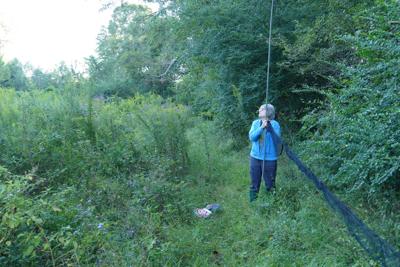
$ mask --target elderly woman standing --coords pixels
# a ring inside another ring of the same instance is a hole
[[[269,104],[264,104],[258,109],[259,119],[253,121],[249,134],[249,138],[252,143],[252,146],[250,154],[250,167],[251,185],[249,194],[250,202],[254,201],[257,197],[260,187],[262,175],[263,176],[267,192],[270,191],[275,185],[275,181],[277,166],[278,153],[276,145],[273,141],[271,134],[267,129],[269,123],[273,131],[280,137],[280,126],[278,122],[274,120],[275,116],[275,109],[273,105]]]

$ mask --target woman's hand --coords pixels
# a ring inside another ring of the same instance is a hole
[[[261,127],[264,128],[266,128],[268,124],[269,121],[267,120],[263,120],[262,123]]]

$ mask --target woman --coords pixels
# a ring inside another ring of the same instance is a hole
[[[263,176],[267,192],[270,191],[275,185],[275,181],[278,155],[277,146],[273,141],[270,130],[273,130],[280,137],[280,126],[278,122],[274,120],[275,116],[275,109],[273,105],[269,104],[264,104],[258,109],[259,119],[253,121],[249,134],[249,138],[252,143],[252,146],[250,154],[250,168],[251,184],[249,196],[250,198],[250,202],[254,201],[257,197],[260,187],[262,175]],[[267,127],[269,123],[272,127]]]

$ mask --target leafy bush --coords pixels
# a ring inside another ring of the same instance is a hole
[[[65,179],[78,178],[83,179],[96,173],[106,175],[112,175],[116,173],[140,173],[148,170],[159,164],[163,166],[163,174],[176,176],[183,171],[188,162],[187,153],[187,144],[184,133],[190,122],[188,118],[189,114],[183,106],[177,106],[156,96],[138,97],[128,100],[105,102],[101,100],[91,98],[87,95],[73,95],[66,93],[58,93],[38,91],[33,91],[19,94],[12,90],[1,90],[0,105],[1,112],[0,117],[1,163],[17,173],[23,173],[34,168],[51,183],[66,183]]]
[[[0,252],[3,264],[54,265],[107,263],[116,255],[123,257],[130,250],[146,256],[152,248],[161,244],[163,226],[185,221],[188,208],[184,200],[186,184],[184,176],[189,165],[186,131],[193,124],[187,108],[153,95],[141,96],[126,100],[114,99],[104,100],[90,97],[86,94],[74,94],[68,91],[58,92],[30,91],[18,93],[13,90],[0,90],[0,114],[1,163],[19,174],[32,173],[26,176],[9,176],[1,185],[2,246]],[[18,236],[17,243],[12,240],[13,236]],[[138,258],[139,262],[146,262],[145,258]],[[123,247],[121,252],[115,249]],[[109,263],[118,262],[118,258]]]
[[[328,94],[329,105],[325,111],[308,115],[304,119],[304,131],[312,130],[314,134],[310,141],[304,142],[305,154],[312,155],[311,159],[322,166],[327,167],[328,171],[334,174],[334,183],[343,186],[349,190],[363,189],[372,194],[377,191],[391,193],[400,188],[399,172],[400,168],[400,146],[398,140],[400,140],[400,83],[399,74],[400,52],[398,48],[400,24],[392,22],[397,18],[400,11],[400,4],[395,1],[379,1],[379,5],[358,15],[359,30],[355,36],[347,36],[343,38],[352,44],[359,58],[359,65],[347,67],[342,83],[345,87],[336,94]]]
[[[1,238],[0,243],[0,264],[6,266],[11,266],[31,264],[35,265],[43,263],[50,265],[55,265],[73,263],[71,264],[79,263],[78,240],[78,235],[71,230],[81,223],[75,220],[76,215],[79,211],[74,205],[73,187],[67,188],[60,190],[54,195],[49,191],[32,197],[31,192],[37,184],[36,177],[31,175],[21,176],[15,176],[10,174],[5,168],[1,168],[0,191],[0,234]]]

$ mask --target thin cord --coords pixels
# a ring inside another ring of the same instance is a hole
[[[268,99],[269,83],[270,64],[271,52],[272,27],[273,10],[274,4],[274,0],[272,0],[271,5],[270,16],[269,33],[268,50],[268,56],[267,73],[266,91],[266,104],[268,103]]]
[[[273,10],[274,4],[274,0],[272,0],[271,3],[270,15],[269,32],[268,50],[268,54],[267,73],[266,92],[266,97],[265,102],[266,100],[265,108],[266,110],[268,102],[269,81],[270,63],[271,53],[272,25]],[[267,149],[266,151],[266,146],[267,128],[264,132],[264,151],[262,169],[262,180],[265,181],[264,171],[265,169],[265,160]],[[267,127],[268,129],[268,124]]]

